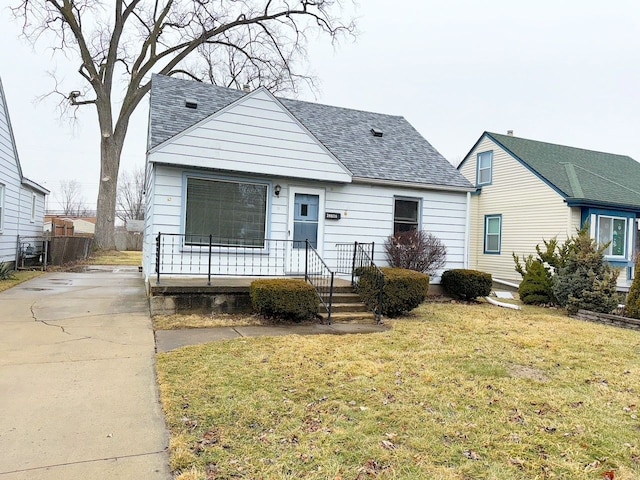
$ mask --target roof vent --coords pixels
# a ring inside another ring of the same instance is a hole
[[[507,130],[507,135],[509,136],[513,136],[514,133],[513,130]]]
[[[382,130],[376,129],[377,128],[372,128],[370,131],[373,136],[376,137],[382,137],[383,135],[383,134]]]
[[[251,88],[250,84],[246,83],[248,84],[243,84],[242,89],[245,93],[249,93],[251,92]]]
[[[193,109],[197,109],[198,105],[196,101],[194,100],[186,100],[185,103],[185,107],[188,108]]]

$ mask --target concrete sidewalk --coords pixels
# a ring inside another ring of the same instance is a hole
[[[372,324],[342,323],[336,323],[329,325],[314,324],[308,325],[298,325],[292,324],[272,326],[247,326],[168,330],[156,330],[156,348],[159,353],[168,351],[185,346],[202,344],[217,341],[246,337],[269,336],[298,335],[333,334],[339,335],[343,334],[374,333],[386,331],[390,328],[384,325]]]
[[[135,268],[81,273],[49,273],[0,294],[0,479],[169,479],[167,446],[168,437],[157,393],[154,363],[154,340],[142,281]]]

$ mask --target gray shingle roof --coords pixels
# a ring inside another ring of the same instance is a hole
[[[278,98],[280,102],[337,158],[347,167],[354,176],[369,179],[452,187],[472,188],[471,184],[425,139],[402,117],[368,112],[288,99]],[[247,94],[242,91],[154,74],[152,81],[150,104],[148,148],[153,148]],[[187,100],[194,100],[199,104],[196,110],[184,107]],[[383,137],[374,137],[370,131],[373,127],[383,132]]]

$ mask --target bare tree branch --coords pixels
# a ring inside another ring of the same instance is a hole
[[[10,8],[15,18],[22,23],[23,35],[34,43],[44,38],[54,54],[61,54],[77,63],[80,83],[67,90],[75,93],[64,95],[73,107],[95,105],[100,129],[101,164],[96,241],[101,248],[114,247],[114,225],[120,157],[131,116],[150,88],[151,74],[180,75],[194,79],[207,79],[213,83],[238,87],[245,83],[264,86],[275,92],[296,92],[300,83],[306,83],[314,89],[315,79],[299,69],[306,59],[306,45],[311,35],[325,35],[332,43],[346,35],[356,36],[355,23],[351,20],[343,21],[340,16],[345,13],[340,0],[147,0],[11,0]],[[90,89],[93,93],[92,98],[82,99]],[[57,83],[54,92],[64,91]]]

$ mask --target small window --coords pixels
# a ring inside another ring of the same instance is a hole
[[[419,227],[419,210],[420,200],[416,199],[396,198],[394,206],[394,235],[398,233],[413,230],[417,230]]]
[[[2,184],[0,184],[0,234],[3,230],[4,218],[4,202],[5,186]]]
[[[491,151],[487,152],[479,153],[477,157],[477,185],[486,185],[492,183],[492,173],[493,153],[494,152]]]
[[[485,230],[484,253],[491,254],[500,254],[501,248],[501,223],[502,215],[487,215],[485,218]]]
[[[604,251],[605,256],[614,257],[626,258],[627,219],[623,217],[598,216],[597,242],[601,245],[610,243]]]
[[[31,206],[31,214],[30,219],[31,223],[34,223],[36,219],[36,215],[37,197],[35,193],[32,193]]]

